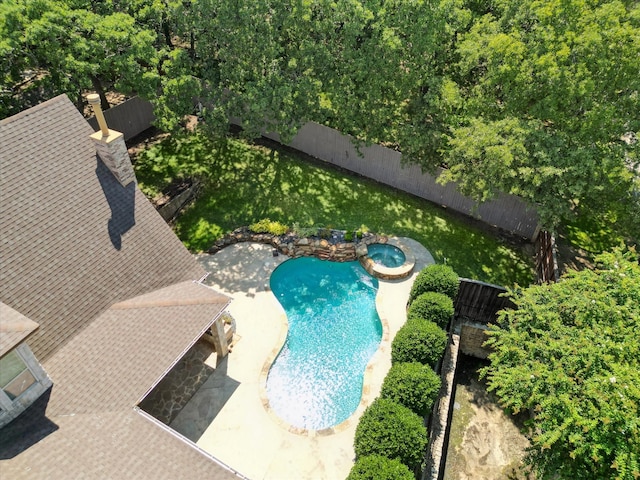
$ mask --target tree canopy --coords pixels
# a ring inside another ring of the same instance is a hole
[[[200,0],[192,4],[194,47],[190,54],[175,50],[166,63],[163,88],[155,101],[165,127],[177,127],[183,115],[192,111],[194,96],[202,102],[201,116],[207,129],[220,132],[230,116],[239,119],[249,137],[263,130],[279,132],[286,141],[308,120],[314,120],[351,134],[361,141],[386,143],[401,150],[406,161],[418,163],[430,171],[446,166],[440,181],[456,181],[462,192],[482,202],[503,192],[519,195],[539,210],[543,227],[551,229],[583,212],[609,221],[630,237],[640,234],[640,180],[638,174],[638,142],[633,140],[640,127],[640,5],[619,0],[491,2],[465,0],[289,1],[228,2],[217,0]]]
[[[532,418],[525,424],[532,444],[528,460],[539,478],[586,479],[637,479],[640,475],[640,346],[638,334],[640,330],[640,273],[639,258],[636,252],[619,249],[598,256],[596,269],[571,273],[555,284],[529,287],[509,294],[518,309],[501,311],[497,326],[490,328],[488,344],[493,350],[489,357],[492,363],[482,371],[488,377],[489,389],[495,391],[504,407],[514,413],[527,412]]]
[[[63,93],[68,94],[80,107],[83,103],[82,95],[88,88],[100,94],[103,108],[109,108],[105,93],[109,87],[124,92],[151,93],[157,81],[155,67],[157,51],[154,45],[156,36],[154,32],[144,28],[128,13],[111,9],[97,13],[91,10],[91,2],[64,2],[49,0],[10,0],[0,5],[0,115],[6,116],[45,99]]]
[[[449,124],[443,134],[442,144],[443,160],[448,167],[442,178],[457,182],[462,192],[482,200],[501,192],[516,194],[536,205],[545,226],[553,227],[586,208],[590,214],[609,215],[610,222],[625,221],[637,231],[639,225],[638,172],[638,152],[639,144],[625,141],[625,136],[640,129],[640,7],[637,2],[606,0],[587,2],[583,0],[530,0],[511,2],[498,0],[485,14],[475,19],[456,44],[456,72],[448,96],[457,101],[459,125]],[[626,218],[621,212],[620,205],[628,206]]]
[[[628,237],[640,237],[640,173],[637,136],[640,126],[640,3],[628,0],[525,0],[521,2],[474,0],[262,0],[230,2],[226,0],[130,0],[98,3],[89,0],[6,0],[0,6],[0,115],[5,116],[30,105],[30,91],[45,97],[64,92],[76,98],[85,89],[113,88],[144,95],[154,103],[159,127],[170,131],[184,127],[186,115],[198,113],[200,128],[216,135],[227,131],[229,118],[238,119],[248,137],[265,130],[280,133],[285,141],[310,119],[354,135],[358,141],[384,143],[402,151],[404,159],[433,172],[445,166],[440,182],[455,181],[462,192],[482,202],[503,192],[519,195],[539,210],[543,228],[552,228],[583,213],[611,222]]]

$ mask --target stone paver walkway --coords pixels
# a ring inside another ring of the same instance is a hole
[[[183,409],[196,392],[201,388],[209,377],[213,373],[215,364],[210,364],[211,357],[215,358],[213,345],[200,338],[189,350],[139,405],[145,411],[163,423],[169,425]]]
[[[434,261],[431,255],[419,242],[404,238],[402,242],[411,249],[416,259],[416,266],[413,274],[404,280],[380,281],[376,305],[384,326],[383,340],[367,369],[363,399],[353,416],[331,432],[314,432],[296,433],[270,412],[264,394],[264,383],[270,362],[275,357],[286,335],[286,314],[268,287],[270,274],[287,256],[272,257],[272,248],[266,245],[247,243],[232,245],[214,255],[200,255],[196,258],[210,274],[205,283],[233,298],[228,310],[238,323],[232,352],[217,365],[214,372],[171,424],[172,428],[194,441],[201,448],[250,479],[345,479],[354,461],[353,440],[357,421],[366,407],[378,396],[382,382],[390,366],[390,342],[406,319],[405,308],[411,286],[418,271]]]

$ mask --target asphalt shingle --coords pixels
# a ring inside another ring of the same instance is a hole
[[[93,131],[66,96],[60,96],[0,122],[0,301],[22,318],[41,325],[26,341],[53,381],[53,387],[19,417],[2,429],[0,437],[0,477],[5,478],[234,478],[233,474],[190,445],[136,412],[135,405],[227,306],[228,298],[195,282],[205,273],[134,184],[122,187],[97,155],[88,135]]]

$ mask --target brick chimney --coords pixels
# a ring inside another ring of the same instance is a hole
[[[136,181],[136,178],[122,133],[109,129],[100,105],[100,99],[98,94],[88,94],[87,99],[93,110],[101,130],[89,136],[94,143],[98,154],[101,159],[123,186]]]

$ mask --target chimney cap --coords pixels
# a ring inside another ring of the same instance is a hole
[[[87,98],[88,102],[93,105],[98,104],[100,104],[100,98],[98,94],[94,93],[90,94],[88,94],[86,98]]]

